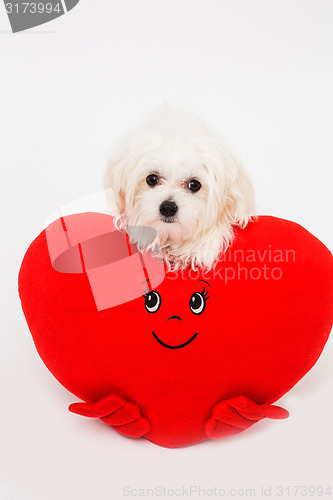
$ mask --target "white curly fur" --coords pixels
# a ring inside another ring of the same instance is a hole
[[[140,232],[136,232],[136,242],[142,251],[159,246],[170,269],[181,269],[190,266],[194,269],[201,266],[209,270],[216,261],[220,253],[225,251],[233,239],[233,230],[235,226],[245,227],[254,213],[254,189],[244,169],[232,152],[229,145],[223,140],[199,118],[188,111],[181,111],[165,105],[162,109],[150,115],[141,127],[131,132],[115,145],[105,175],[104,183],[106,188],[112,191],[118,207],[117,226],[125,231],[129,226],[148,226],[157,230],[157,238],[148,246],[144,236],[140,239]],[[162,220],[159,208],[161,203],[166,200],[172,200],[177,204],[178,210],[173,223],[167,223]],[[186,187],[190,179],[197,179],[201,184],[201,189],[194,193]],[[147,184],[146,177],[153,173],[158,175],[159,183],[152,188]]]

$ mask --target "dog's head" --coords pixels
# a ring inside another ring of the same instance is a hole
[[[253,212],[254,196],[252,186],[244,170],[227,145],[199,119],[187,113],[166,109],[151,117],[143,127],[135,131],[118,143],[112,155],[105,177],[105,186],[112,191],[116,199],[121,220],[126,225],[150,226],[157,230],[160,246],[187,240],[199,240],[217,227],[221,227],[221,235],[227,242],[232,233],[232,225],[245,226]]]

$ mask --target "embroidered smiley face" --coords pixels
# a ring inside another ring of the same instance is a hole
[[[197,316],[201,315],[205,310],[207,301],[210,297],[205,287],[204,287],[202,291],[192,293],[189,299],[188,306],[191,313]],[[145,302],[144,304],[146,309],[149,314],[154,314],[158,312],[162,306],[162,298],[159,292],[152,290],[144,294],[143,295]],[[186,341],[180,344],[172,345],[165,342],[157,335],[155,331],[152,331],[152,334],[159,344],[170,349],[179,349],[184,347],[191,343],[197,336],[199,332],[196,332]],[[178,315],[172,315],[166,319],[166,323],[172,320],[183,322],[183,318]],[[211,285],[203,280],[199,280],[205,283],[209,286]]]

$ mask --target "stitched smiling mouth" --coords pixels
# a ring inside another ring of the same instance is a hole
[[[189,340],[182,344],[178,345],[170,345],[165,343],[160,339],[158,337],[155,333],[154,330],[152,333],[156,340],[163,346],[170,349],[176,349],[183,348],[194,340],[198,334],[198,332],[195,333]]]

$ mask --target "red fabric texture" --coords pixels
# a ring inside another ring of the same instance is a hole
[[[112,257],[118,269],[115,280],[108,272],[107,283],[112,301],[124,295],[121,288],[119,268],[123,265],[125,251],[132,258],[131,276],[136,298],[107,308],[100,295],[96,302],[89,274],[96,271],[103,277],[102,267],[111,259],[106,251],[99,260],[94,253],[94,240],[99,237],[99,248],[105,248],[104,243],[113,230],[113,219],[109,215],[88,213],[69,216],[50,225],[50,234],[58,235],[52,250],[48,244],[46,230],[37,237],[26,252],[19,274],[19,290],[23,310],[38,352],[44,363],[61,384],[83,402],[71,405],[70,411],[89,417],[100,418],[122,434],[132,437],[142,436],[163,447],[187,446],[210,438],[218,438],[240,432],[264,418],[285,418],[289,412],[272,404],[293,387],[313,366],[322,352],[331,330],[333,313],[333,261],[331,253],[321,242],[298,224],[269,216],[261,216],[244,230],[237,230],[233,244],[211,272],[185,270],[181,273],[167,273],[163,281],[155,264],[143,259],[128,246],[124,235],[113,236],[111,244],[117,246],[122,240],[123,250]],[[153,313],[146,308],[149,289],[159,293],[160,307]],[[66,227],[75,228],[75,238],[71,240],[66,233]],[[89,250],[89,266],[85,266],[85,247]],[[199,314],[198,304],[205,305]],[[195,314],[190,306],[194,304],[197,309]],[[148,275],[151,281],[143,283]]]

